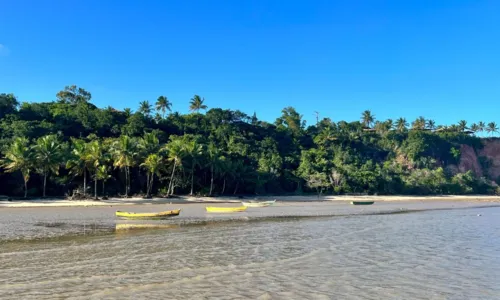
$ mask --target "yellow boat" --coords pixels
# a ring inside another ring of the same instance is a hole
[[[206,207],[206,211],[208,212],[217,213],[226,213],[239,212],[243,212],[248,208],[245,206],[242,206],[238,207]]]
[[[130,219],[164,219],[179,215],[181,210],[177,209],[178,210],[173,210],[160,212],[156,213],[136,213],[130,212],[116,211],[116,216],[121,218]]]

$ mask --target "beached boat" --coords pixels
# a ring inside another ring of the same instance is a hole
[[[374,204],[374,201],[351,201],[351,204],[354,205],[370,205]]]
[[[265,207],[270,206],[274,204],[275,204],[276,200],[272,200],[274,201],[264,201],[260,202],[256,201],[252,201],[244,202],[242,201],[243,206],[250,207]]]
[[[217,213],[227,213],[238,212],[242,212],[246,210],[248,208],[245,206],[241,206],[239,207],[206,207],[206,211],[208,212]]]
[[[173,210],[160,212],[156,213],[137,213],[129,212],[117,211],[116,214],[117,217],[128,219],[164,219],[179,215],[181,210],[177,209],[178,210]]]
[[[168,229],[179,228],[179,225],[175,224],[116,224],[115,226],[115,230],[118,231],[142,229]]]

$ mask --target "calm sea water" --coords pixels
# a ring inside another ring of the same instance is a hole
[[[196,226],[179,226],[179,222],[161,223],[165,228],[145,229],[111,230],[106,222],[96,221],[96,235],[25,241],[3,241],[0,245],[0,299],[500,299],[500,207],[483,207],[383,215],[360,215],[356,213],[325,217],[289,218],[269,218],[254,222],[212,222]],[[22,221],[51,234],[67,229],[68,220],[53,222],[51,226],[41,226],[44,216],[69,211],[63,209],[42,213],[38,210],[31,210],[33,218]],[[1,212],[4,237],[7,223],[30,211],[15,211]],[[92,219],[96,220],[102,209],[89,210]],[[336,211],[344,210],[354,212],[352,207],[334,206]],[[316,209],[324,212],[325,208],[318,203]],[[377,208],[361,208],[369,211],[378,212]],[[21,222],[8,228],[15,231]],[[143,225],[159,225],[151,222]],[[120,223],[118,227],[131,224]],[[28,230],[28,236],[35,231]]]

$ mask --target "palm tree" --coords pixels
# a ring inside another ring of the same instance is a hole
[[[221,170],[220,152],[218,148],[214,143],[210,143],[208,146],[207,152],[211,175],[210,188],[209,195],[211,196],[213,191],[214,179],[215,172],[217,172],[220,168]]]
[[[191,97],[190,103],[189,110],[193,112],[198,112],[201,110],[205,110],[208,108],[204,103],[205,99],[200,97],[199,95],[194,95],[192,99]]]
[[[87,144],[82,140],[76,139],[72,139],[73,148],[66,163],[66,169],[68,169],[70,174],[75,176],[79,176],[83,175],[83,196],[86,197],[86,177],[88,166],[88,161],[86,160],[87,152]]]
[[[203,145],[199,144],[197,140],[191,140],[185,144],[186,155],[187,154],[191,160],[191,186],[190,195],[194,195],[194,173],[195,169],[199,164],[199,159],[203,152]]]
[[[90,168],[94,173],[94,194],[96,200],[98,199],[97,192],[97,185],[98,177],[97,175],[99,167],[105,163],[107,159],[107,154],[103,153],[103,149],[100,141],[94,140],[88,144],[87,153],[85,160]]]
[[[114,142],[113,148],[114,166],[124,170],[126,182],[125,183],[125,197],[127,197],[130,189],[130,167],[134,166],[135,162],[135,159],[137,155],[136,150],[136,145],[134,139],[126,135],[121,135],[119,139]]]
[[[394,123],[392,119],[388,119],[385,121],[386,127],[389,129],[387,130],[392,130],[394,126]]]
[[[168,155],[168,160],[174,163],[167,192],[167,195],[172,195],[174,191],[173,179],[174,179],[176,168],[178,166],[182,166],[182,160],[185,155],[185,145],[183,140],[178,137],[172,136],[170,142],[163,148],[167,151]]]
[[[498,132],[498,128],[496,123],[495,122],[491,122],[487,124],[487,126],[486,131],[492,135],[493,137],[493,134]]]
[[[436,129],[436,125],[434,120],[430,119],[426,121],[427,125],[427,128],[431,130],[435,130]]]
[[[123,114],[124,113],[126,118],[130,117],[132,114],[132,110],[130,108],[126,108],[123,110]]]
[[[163,118],[165,117],[165,113],[168,109],[169,113],[171,110],[172,103],[170,102],[166,96],[159,96],[156,102],[156,110],[162,112],[162,116]]]
[[[34,147],[35,153],[35,163],[39,173],[43,176],[43,197],[47,196],[46,195],[46,186],[47,178],[51,172],[58,175],[60,165],[62,161],[62,143],[58,139],[56,135],[48,135],[37,139]]]
[[[421,130],[425,129],[426,121],[424,117],[420,116],[412,123],[412,129],[415,130]]]
[[[149,117],[151,115],[152,109],[152,105],[148,102],[150,101],[145,100],[140,103],[139,109],[138,111],[147,117]]]
[[[467,126],[467,121],[463,120],[460,120],[458,124],[458,126],[459,130],[463,132],[467,129],[468,129]]]
[[[145,168],[147,171],[147,188],[146,197],[149,199],[152,188],[154,180],[154,176],[155,174],[159,176],[160,176],[160,170],[162,169],[163,165],[163,160],[161,156],[157,154],[150,154],[141,165],[141,167]]]
[[[479,131],[479,125],[475,123],[474,123],[470,126],[470,130],[475,133]]]
[[[102,194],[104,198],[105,196],[105,183],[110,177],[111,179],[111,175],[109,175],[109,167],[106,165],[100,165],[96,170],[96,176],[97,180],[101,180],[102,182]]]
[[[481,120],[478,124],[479,130],[479,132],[484,132],[486,129],[486,124],[482,121]]]
[[[406,129],[408,125],[408,123],[405,118],[398,118],[400,119],[396,120],[395,124],[397,131],[402,132],[404,132]]]
[[[26,198],[28,190],[27,186],[33,166],[33,153],[32,149],[29,145],[28,139],[19,137],[14,140],[14,141],[10,146],[5,155],[5,158],[1,162],[2,167],[8,172],[13,172],[20,171],[22,175],[24,182],[24,198]]]
[[[143,137],[139,139],[138,144],[138,148],[140,149],[142,157],[145,159],[146,158],[151,154],[156,153],[160,150],[160,145],[158,137],[156,132],[154,131],[149,133],[145,133]]]
[[[370,110],[365,110],[362,114],[362,115],[361,119],[364,126],[367,127],[371,127],[375,120],[375,116],[372,114]]]

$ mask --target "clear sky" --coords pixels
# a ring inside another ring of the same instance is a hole
[[[242,110],[251,115],[255,110],[259,118],[273,122],[283,107],[294,106],[311,125],[314,110],[333,119],[358,120],[362,110],[370,109],[378,119],[405,117],[413,119],[420,115],[434,119],[439,123],[449,123],[464,119],[471,121],[500,121],[500,1],[470,0],[355,0],[349,1],[241,0],[142,0],[0,0],[0,92],[13,93],[22,101],[51,101],[65,85],[75,84],[91,91],[95,105],[137,109],[141,100],[154,102],[159,95],[166,95],[173,103],[174,110],[186,113],[189,100],[195,93],[205,97],[207,106]]]

